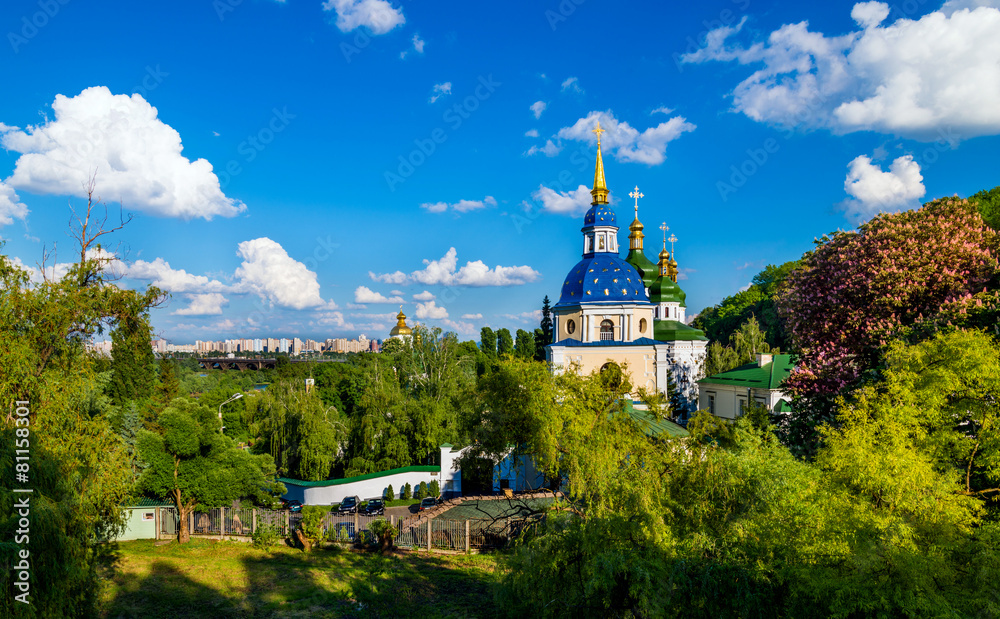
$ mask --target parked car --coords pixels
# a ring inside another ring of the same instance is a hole
[[[282,509],[286,509],[292,512],[301,512],[302,508],[302,504],[297,500],[291,500],[281,499],[281,505]]]
[[[437,505],[437,501],[435,497],[426,497],[421,500],[419,511],[423,511],[434,507]]]
[[[368,516],[377,515],[384,515],[385,507],[385,502],[381,499],[370,499],[363,509],[363,514]]]
[[[357,513],[360,503],[358,496],[350,496],[344,498],[341,502],[337,510],[339,514],[352,513],[350,514]]]

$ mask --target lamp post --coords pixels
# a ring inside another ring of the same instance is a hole
[[[236,393],[228,399],[219,405],[218,417],[220,421],[220,434],[223,433],[224,427],[222,424],[222,406],[230,402],[234,401],[243,397],[243,393]]]

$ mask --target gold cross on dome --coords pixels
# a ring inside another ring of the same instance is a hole
[[[602,133],[606,131],[607,130],[602,129],[598,119],[596,126],[596,128],[592,130],[597,136],[598,144],[600,144],[601,134]]]
[[[663,238],[664,236],[663,245],[665,249],[666,241],[666,231],[670,229],[669,228],[666,224],[664,221],[659,228],[663,231]]]
[[[671,234],[671,236],[667,240],[671,242],[671,254],[673,255],[675,254],[674,249],[674,244],[678,239],[675,234]]]
[[[631,191],[628,195],[635,199],[635,208],[636,216],[637,218],[638,204],[638,199],[645,196],[639,190],[637,185],[632,193]]]

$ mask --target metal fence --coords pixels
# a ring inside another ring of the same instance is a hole
[[[234,536],[251,536],[255,528],[267,525],[274,526],[280,535],[287,536],[290,532],[290,520],[288,511],[260,509],[250,507],[236,508],[216,508],[201,512],[191,512],[188,517],[189,533],[193,535]],[[160,510],[160,535],[167,537],[175,536],[179,528],[178,516],[175,508],[163,506]]]
[[[406,520],[398,523],[395,544],[402,547],[442,549],[460,551],[475,549],[492,549],[504,547],[527,527],[532,525],[533,521],[519,520],[500,520],[486,519],[452,520],[432,519],[420,521]],[[428,535],[430,535],[430,546],[428,546]]]

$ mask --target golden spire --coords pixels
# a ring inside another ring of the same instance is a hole
[[[670,228],[663,222],[659,228],[663,231],[663,248],[659,255],[659,264],[658,264],[661,276],[669,276],[669,271],[670,253],[666,249],[666,243],[667,241],[665,232]]]
[[[630,197],[634,198],[635,202],[635,218],[629,228],[630,232],[630,250],[643,250],[643,241],[644,235],[642,231],[644,227],[638,218],[638,199],[645,196],[639,190],[637,185],[633,192],[628,193]]]
[[[679,275],[678,264],[675,259],[674,243],[679,239],[672,233],[668,240],[671,242],[671,256],[668,269],[668,275],[676,284]]]
[[[592,205],[603,204],[608,204],[608,191],[606,185],[601,148],[601,133],[606,131],[600,127],[599,120],[595,129],[591,130],[597,135],[597,155],[593,188],[591,192],[593,197]]]

